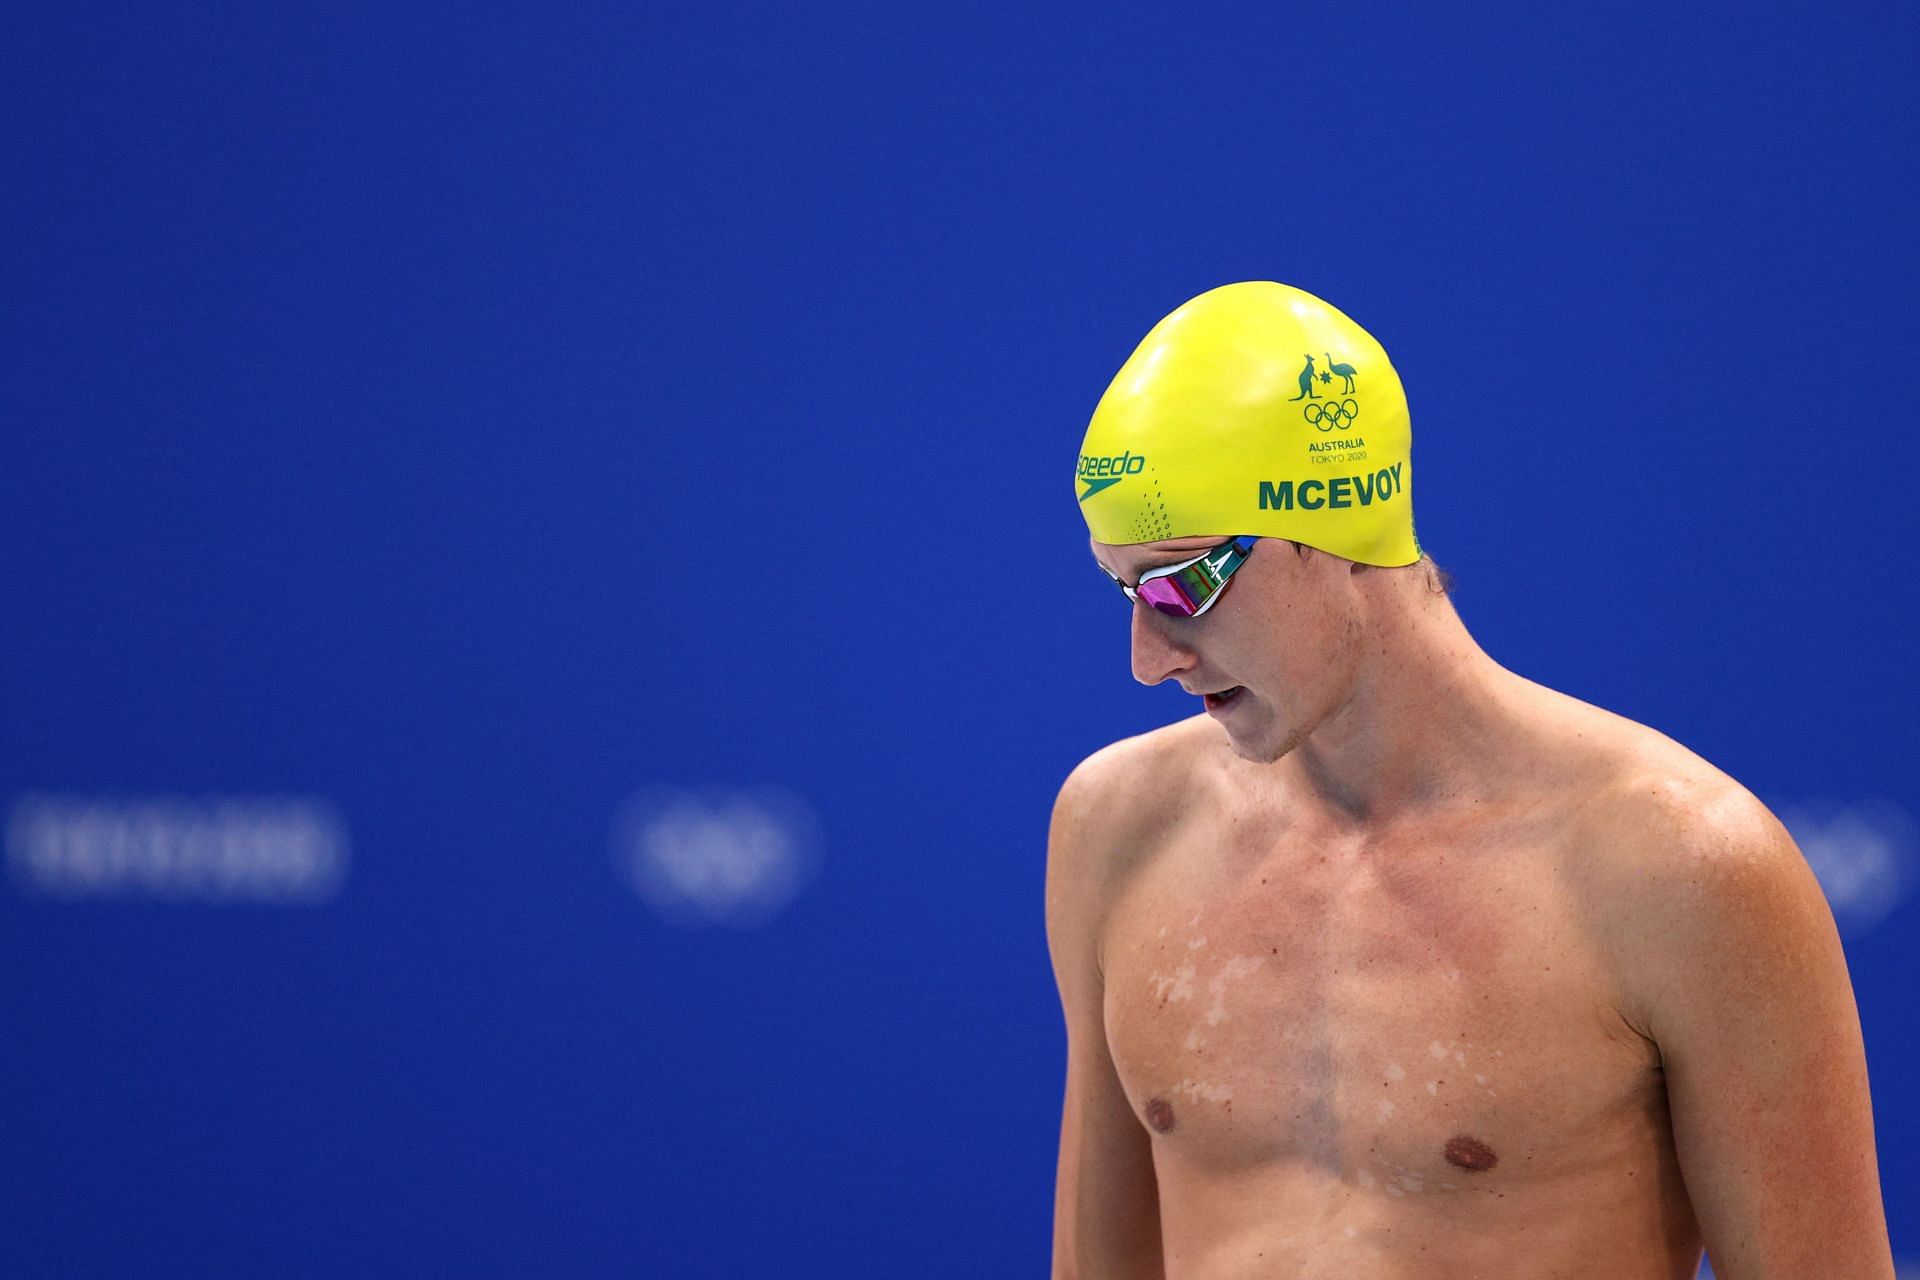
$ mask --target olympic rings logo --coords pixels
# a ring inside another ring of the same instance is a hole
[[[1308,402],[1303,411],[1306,422],[1325,432],[1338,428],[1344,430],[1351,428],[1357,420],[1359,409],[1356,399],[1349,398],[1344,400],[1327,400],[1324,404],[1317,402]]]

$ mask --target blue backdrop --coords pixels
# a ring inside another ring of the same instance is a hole
[[[1915,772],[1912,545],[1916,10],[1894,4],[1244,7],[773,5],[495,7],[300,3],[261,7],[42,5],[0,17],[0,709],[7,872],[0,900],[0,1270],[10,1276],[1026,1276],[1045,1271],[1065,1048],[1041,920],[1045,825],[1057,784],[1088,751],[1197,710],[1183,693],[1130,680],[1126,607],[1088,557],[1069,472],[1097,395],[1148,326],[1189,295],[1233,279],[1280,278],[1332,299],[1392,352],[1413,406],[1421,541],[1456,576],[1463,619],[1504,666],[1668,732],[1787,813],[1841,913],[1865,1028],[1895,1253],[1920,1253],[1920,1050],[1909,1030]]]

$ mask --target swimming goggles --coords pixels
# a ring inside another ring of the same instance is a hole
[[[1219,598],[1232,574],[1246,561],[1258,536],[1241,535],[1188,561],[1152,570],[1142,576],[1137,587],[1129,587],[1102,564],[1101,569],[1120,587],[1130,601],[1143,601],[1156,610],[1174,617],[1192,618],[1204,613]]]

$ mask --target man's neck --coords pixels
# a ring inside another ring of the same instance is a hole
[[[1532,746],[1524,702],[1528,682],[1499,666],[1474,640],[1447,599],[1434,596],[1408,608],[1377,610],[1350,696],[1289,755],[1307,803],[1322,812],[1332,826],[1382,832],[1509,794],[1539,762]]]

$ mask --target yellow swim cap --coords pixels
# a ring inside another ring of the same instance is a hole
[[[1301,542],[1353,561],[1383,566],[1411,565],[1421,554],[1412,519],[1410,417],[1400,380],[1379,343],[1345,314],[1311,294],[1277,282],[1252,281],[1216,287],[1179,307],[1153,328],[1114,377],[1093,414],[1078,459],[1075,493],[1095,541],[1118,545],[1197,536],[1263,535]]]

